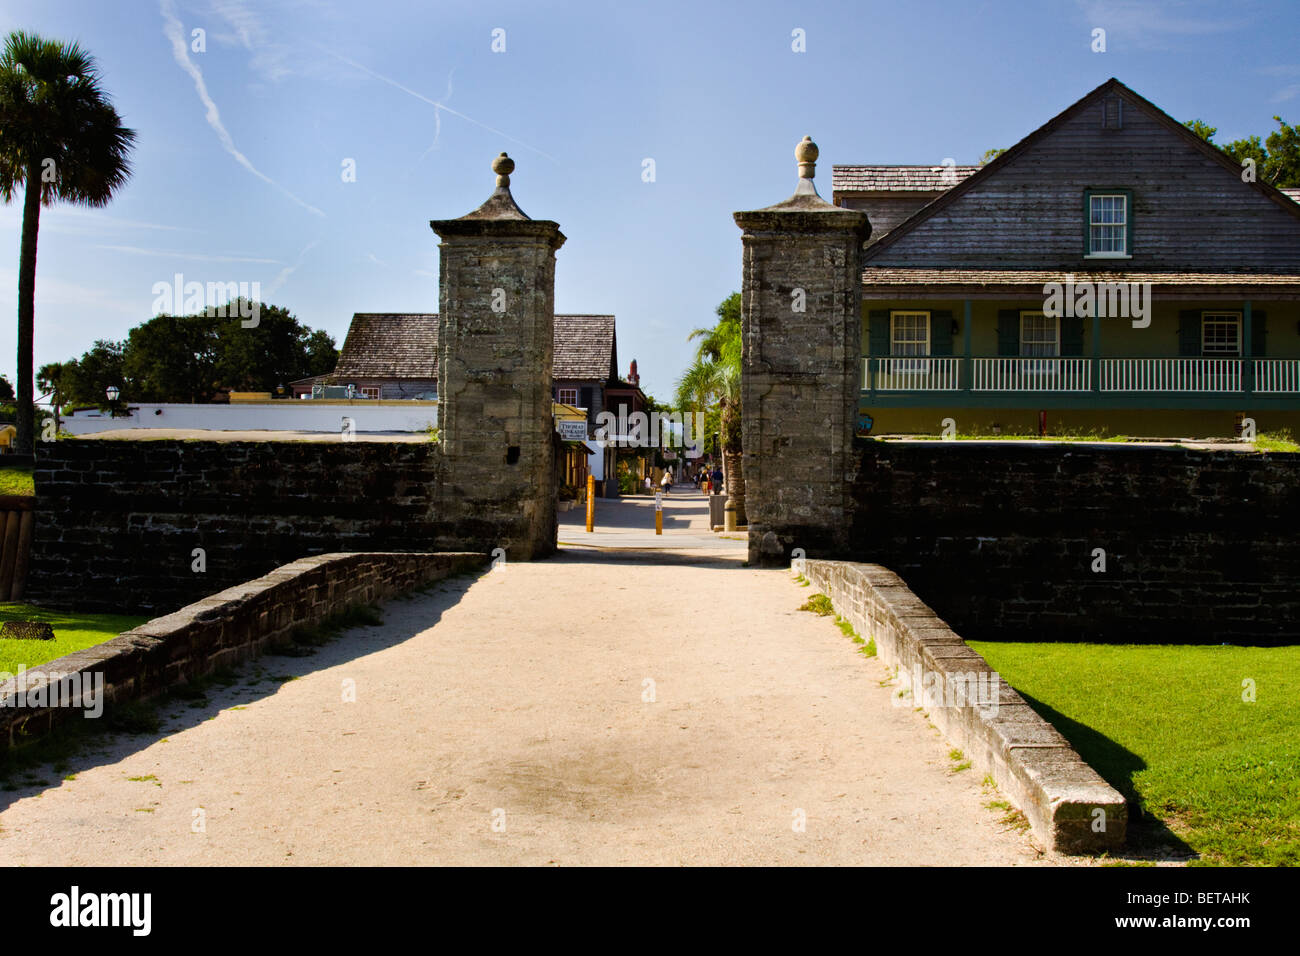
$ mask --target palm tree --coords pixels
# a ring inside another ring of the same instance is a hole
[[[680,408],[719,406],[725,486],[739,524],[747,524],[741,436],[741,298],[739,293],[733,293],[717,307],[718,323],[711,329],[697,328],[690,333],[688,340],[699,339],[695,360],[678,381],[676,400]]]
[[[31,453],[33,445],[34,292],[40,207],[63,201],[94,207],[105,206],[130,176],[128,157],[136,132],[126,128],[102,89],[94,59],[76,43],[61,43],[19,30],[9,35],[0,58],[0,192],[7,204],[24,188],[18,295],[16,450]]]

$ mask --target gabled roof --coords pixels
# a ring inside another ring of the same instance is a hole
[[[1286,195],[1294,201],[1300,204],[1300,188],[1285,187],[1280,189],[1281,192]]]
[[[554,338],[555,352],[553,370],[553,379],[573,379],[605,381],[617,378],[615,319],[613,315],[557,315],[555,317]]]
[[[1190,148],[1197,150],[1221,165],[1235,177],[1240,177],[1241,168],[1235,160],[1221,149],[1203,140],[1185,126],[1117,79],[1112,77],[992,160],[916,212],[869,248],[868,258],[875,257],[943,209],[999,172],[1064,123],[1108,94],[1123,93],[1149,112],[1157,121],[1183,138]],[[1300,219],[1300,204],[1272,185],[1255,180],[1250,185],[1292,215]]]
[[[872,292],[888,292],[889,297],[898,296],[902,288],[927,290],[941,288],[948,294],[955,294],[953,290],[998,292],[1006,294],[1023,294],[1030,291],[1039,299],[1045,284],[1063,281],[1065,277],[1060,270],[889,268],[871,268],[864,276],[864,296]],[[1149,283],[1159,292],[1184,292],[1200,294],[1216,291],[1239,293],[1243,289],[1265,290],[1271,295],[1294,300],[1300,293],[1300,276],[1270,273],[1224,273],[1093,271],[1069,273],[1069,279],[1078,285],[1089,284],[1100,286],[1112,283],[1140,284]]]
[[[436,380],[438,376],[439,315],[435,313],[356,313],[353,318],[335,369],[334,378],[392,378]],[[553,374],[554,378],[605,381],[616,376],[615,316],[611,315],[586,315],[556,314],[554,329],[554,359]]]
[[[886,165],[832,165],[832,192],[941,192],[950,188],[980,169],[978,165],[947,166]]]
[[[436,379],[438,362],[438,314],[390,313],[356,313],[353,318],[336,366],[335,375],[340,377]]]

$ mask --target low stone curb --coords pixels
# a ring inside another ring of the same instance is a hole
[[[296,560],[264,576],[227,589],[167,615],[149,621],[110,640],[25,671],[22,676],[0,683],[0,748],[42,737],[64,720],[81,718],[84,707],[44,704],[38,692],[81,687],[91,679],[102,680],[103,703],[110,706],[153,698],[170,688],[261,654],[268,646],[287,643],[296,628],[317,623],[351,606],[368,604],[427,585],[446,576],[485,567],[489,558],[477,553],[372,553],[328,553]]]
[[[802,559],[802,573],[831,600],[837,612],[864,638],[873,638],[882,663],[897,669],[900,681],[913,691],[906,705],[923,707],[946,739],[963,752],[975,768],[991,774],[1002,793],[1026,815],[1036,835],[1050,852],[1079,853],[1115,850],[1125,845],[1128,806],[1123,797],[1078,756],[1069,743],[926,605],[915,596],[898,575],[877,564]]]

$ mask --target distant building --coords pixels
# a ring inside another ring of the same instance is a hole
[[[1141,435],[1223,434],[1249,416],[1261,431],[1300,427],[1300,194],[1245,177],[1240,164],[1114,78],[1103,84],[984,166],[835,165],[832,176],[835,204],[867,213],[872,226],[862,277],[863,321],[860,427],[878,433],[935,432],[950,419],[960,431],[1034,430],[1049,419],[1058,426]]]
[[[437,313],[356,313],[353,318],[333,373],[291,383],[295,397],[310,396],[314,386],[354,386],[356,397],[390,400],[411,399],[437,399],[439,317]],[[614,315],[556,314],[554,327],[553,400],[586,411],[589,433],[593,432],[598,414],[608,409],[617,415],[622,408],[624,415],[645,410],[646,400],[633,364],[633,381],[620,380],[617,370],[616,324]],[[601,448],[590,443],[594,450],[589,465],[603,496],[617,495],[617,447]]]

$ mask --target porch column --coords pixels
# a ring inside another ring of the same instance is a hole
[[[801,548],[809,558],[846,555],[851,531],[850,483],[857,464],[854,439],[860,391],[861,345],[862,250],[871,228],[866,213],[834,206],[819,197],[813,183],[818,148],[807,136],[795,150],[800,175],[794,195],[777,205],[733,215],[743,232],[742,391],[743,456],[750,564],[774,566],[788,563],[792,549]]]
[[[1101,319],[1099,314],[1092,315],[1092,382],[1091,391],[1098,394],[1101,390],[1100,373],[1101,344],[1100,340],[1101,326]],[[1094,313],[1100,310],[1093,309]]]
[[[972,301],[966,298],[963,302],[963,368],[960,372],[963,391],[968,392],[972,390],[973,373],[972,358]]]
[[[1252,304],[1250,300],[1245,300],[1243,305],[1242,380],[1244,393],[1248,395],[1254,394],[1254,382],[1252,352]]]

